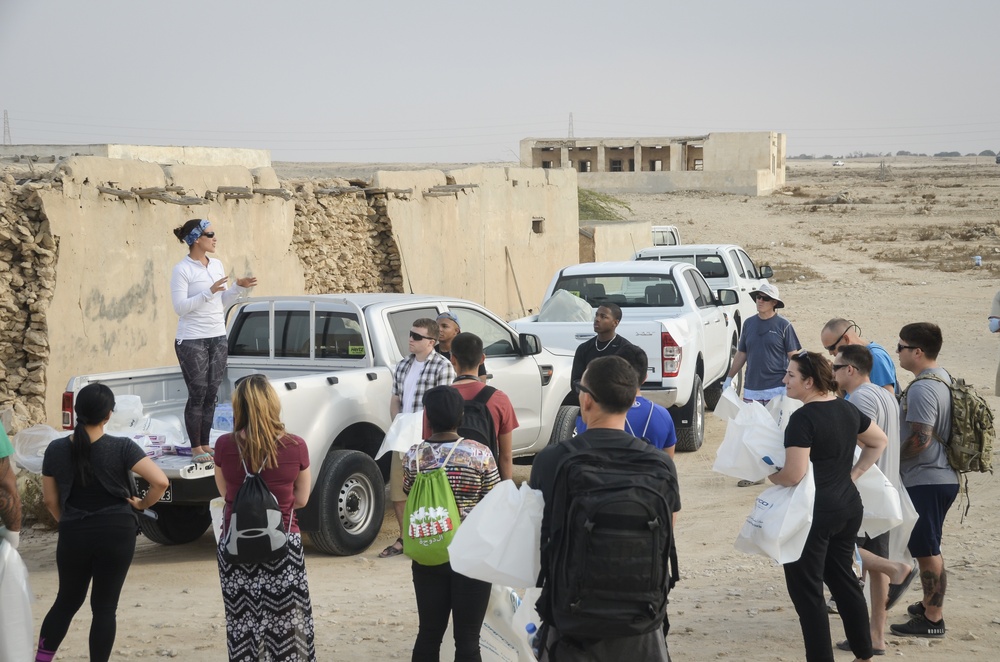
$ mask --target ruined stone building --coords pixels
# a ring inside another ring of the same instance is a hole
[[[785,184],[785,134],[773,132],[739,132],[680,137],[525,139],[520,142],[520,158],[522,165],[546,169],[572,169],[577,172],[579,187],[606,192],[663,193],[681,190],[700,190],[749,195],[766,195]]]

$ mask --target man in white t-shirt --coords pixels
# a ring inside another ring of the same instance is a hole
[[[434,350],[438,341],[439,329],[437,322],[428,318],[414,320],[409,332],[408,348],[411,354],[396,366],[393,378],[392,397],[390,403],[390,415],[393,419],[400,413],[410,413],[422,410],[422,399],[425,392],[434,386],[449,385],[454,381],[456,374],[450,361]],[[379,554],[382,559],[402,554],[402,522],[406,499],[403,487],[402,455],[394,452],[390,472],[390,497],[400,529],[400,537]]]

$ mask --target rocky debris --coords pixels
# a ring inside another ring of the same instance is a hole
[[[852,197],[849,191],[841,191],[839,193],[829,196],[812,200],[804,204],[816,205],[843,204],[850,204],[852,201]]]

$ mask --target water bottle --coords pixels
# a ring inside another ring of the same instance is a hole
[[[536,660],[539,659],[541,652],[537,626],[533,623],[528,623],[525,627],[528,637],[529,646]]]

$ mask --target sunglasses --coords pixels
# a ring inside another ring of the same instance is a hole
[[[769,302],[774,301],[774,299],[766,295],[760,294],[759,294],[753,299],[756,301],[760,301]]]
[[[436,341],[437,339],[432,337],[424,336],[415,332],[411,331],[409,333],[410,338],[415,341],[424,340]]]
[[[846,335],[852,328],[856,330],[858,335],[861,336],[860,328],[852,321],[848,321],[851,323],[849,325],[833,344],[824,347],[829,351],[832,352],[839,350],[839,345]]]
[[[915,350],[916,349],[920,349],[919,347],[915,346],[905,345],[901,344],[897,344],[897,348],[896,349],[897,353],[901,352],[905,349]]]
[[[574,385],[574,389],[578,395],[582,393],[586,393],[593,399],[595,403],[599,403],[599,401],[596,397],[592,390],[582,384],[582,383],[578,382]]]
[[[833,363],[832,366],[832,370],[835,372],[839,371],[840,369],[848,367],[851,364],[837,364]]]
[[[215,238],[215,233],[214,231],[210,232],[206,231],[207,232],[203,232],[201,236],[204,237],[211,238],[209,239]]]

